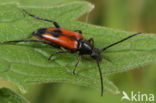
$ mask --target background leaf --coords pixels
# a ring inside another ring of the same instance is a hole
[[[6,88],[1,88],[0,91],[0,103],[29,103],[26,99],[21,96]]]

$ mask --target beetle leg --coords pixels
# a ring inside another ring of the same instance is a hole
[[[41,42],[45,44],[52,45],[51,43],[45,41],[37,40],[16,40],[12,41],[6,41],[2,43],[12,43],[25,42]]]
[[[93,48],[94,46],[94,39],[92,38],[91,37],[88,41],[92,46]]]
[[[59,24],[57,22],[47,19],[40,17],[34,15],[30,13],[23,9],[24,12],[28,15],[35,18],[36,19],[45,21],[50,22],[54,23],[53,24],[56,28],[60,28]]]
[[[49,42],[40,40],[16,40],[12,41],[6,41],[2,43],[12,43],[25,42],[39,42],[52,46],[56,48],[60,48],[60,46],[58,45],[53,44]]]
[[[78,65],[80,61],[81,57],[82,56],[78,56],[78,60],[73,70],[72,74],[75,75],[75,72]]]
[[[57,54],[66,53],[70,52],[68,51],[57,51],[53,53],[49,56],[48,61],[50,61],[53,56]]]
[[[82,31],[80,30],[74,30],[74,31],[79,33],[82,34]]]

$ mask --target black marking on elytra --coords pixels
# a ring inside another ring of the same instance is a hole
[[[43,29],[39,29],[31,34],[34,36],[37,36],[42,37],[42,35],[46,32],[46,28],[41,28]]]
[[[53,31],[46,31],[46,33],[50,33],[51,34],[55,37],[60,37],[58,36],[63,35],[61,31],[59,30],[55,30]]]
[[[72,36],[68,36],[68,38],[72,39],[70,40],[74,40],[78,41],[78,39],[76,37]]]
[[[60,37],[58,36],[63,35],[61,31],[60,30],[56,30],[52,31],[45,29],[47,28],[41,28],[43,29],[39,29],[31,34],[34,36],[44,37],[43,36],[43,34],[48,33],[52,34],[54,37]]]

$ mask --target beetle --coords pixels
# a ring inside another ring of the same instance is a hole
[[[56,27],[54,27],[42,28],[37,30],[31,34],[39,39],[37,40],[30,40],[26,39],[22,40],[6,41],[3,43],[7,43],[28,42],[41,42],[48,45],[58,48],[66,48],[63,50],[57,51],[53,53],[49,56],[48,61],[50,61],[53,56],[57,54],[64,53],[74,53],[78,52],[78,59],[77,63],[76,63],[74,68],[72,74],[75,74],[76,69],[79,63],[80,59],[83,55],[90,55],[90,57],[96,61],[99,72],[101,84],[101,97],[103,94],[103,78],[100,66],[100,62],[102,59],[101,53],[109,48],[122,42],[141,33],[136,33],[125,38],[124,38],[121,40],[111,44],[101,49],[97,48],[94,47],[94,40],[95,39],[91,38],[87,40],[88,39],[83,38],[81,30],[74,30],[74,31],[61,28],[59,24],[56,22],[52,20],[51,20],[36,16],[23,9],[24,13],[36,19],[45,21],[50,22]]]

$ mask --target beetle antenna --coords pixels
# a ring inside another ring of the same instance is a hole
[[[128,39],[130,39],[130,38],[139,34],[142,34],[139,32],[137,33],[136,33],[125,38],[117,42],[111,44],[102,49],[100,52],[102,52],[109,48],[122,42]]]
[[[98,67],[100,77],[101,83],[101,96],[103,96],[103,79],[101,70],[100,66],[99,61],[100,60],[96,59]]]

